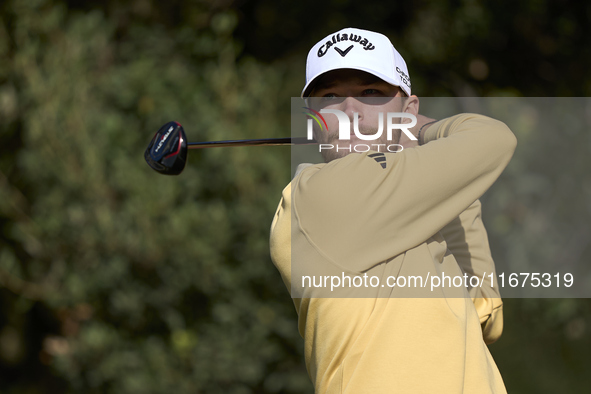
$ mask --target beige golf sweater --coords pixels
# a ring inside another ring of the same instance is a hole
[[[460,114],[437,122],[426,129],[424,145],[397,153],[376,154],[372,152],[353,154],[326,164],[312,165],[302,169],[284,191],[271,228],[271,256],[293,298],[299,318],[299,330],[305,342],[306,364],[317,393],[506,393],[503,380],[485,343],[495,342],[502,332],[502,304],[496,284],[496,276],[478,199],[494,182],[509,162],[516,145],[516,138],[503,123],[480,115]],[[462,277],[465,273],[484,280],[476,287],[431,287],[434,276]],[[371,284],[345,286],[346,277],[363,276],[376,278]],[[392,286],[392,278],[415,278],[415,286]],[[304,277],[323,279],[324,285],[308,281]],[[337,276],[344,286],[334,288]],[[416,285],[419,276],[427,287]],[[495,280],[491,286],[491,272]]]

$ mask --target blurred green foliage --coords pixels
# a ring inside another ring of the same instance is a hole
[[[288,136],[289,98],[300,94],[306,51],[318,38],[347,25],[382,31],[392,38],[409,63],[415,91],[420,95],[553,95],[588,96],[591,89],[588,42],[591,6],[578,2],[421,1],[408,4],[335,0],[327,2],[217,1],[114,1],[7,0],[0,3],[0,388],[3,393],[311,393],[294,308],[268,253],[269,224],[290,173],[288,147],[212,149],[190,154],[188,167],[178,179],[158,176],[143,161],[143,152],[155,130],[172,119],[183,124],[191,141]],[[506,334],[491,349],[511,393],[580,392],[589,385],[591,307],[588,300],[506,300]],[[537,237],[518,232],[523,220],[521,205],[544,211],[550,202],[569,204],[568,195],[555,200],[543,200],[561,179],[569,194],[591,189],[584,161],[572,160],[559,172],[560,160],[542,160],[532,147],[488,194],[491,243],[494,257],[515,260],[521,255],[508,249],[514,241],[533,251],[549,234],[541,230]],[[583,194],[576,194],[581,219],[589,218],[591,211]],[[581,264],[589,255],[585,237],[576,244]],[[536,192],[516,188],[526,178],[541,186]],[[590,147],[587,138],[574,157],[583,160]],[[515,189],[525,198],[520,205],[509,200]],[[560,224],[561,232],[569,231],[569,215]],[[519,138],[535,144],[536,138],[517,134]],[[560,212],[542,218],[554,221]]]
[[[4,47],[10,46],[10,67],[2,82],[3,98],[18,101],[2,107],[13,118],[4,118],[3,139],[15,149],[2,151],[2,238],[0,267],[3,278],[3,339],[12,336],[16,349],[3,357],[3,392],[55,392],[59,390],[37,384],[49,367],[63,389],[78,392],[164,393],[169,392],[241,393],[255,390],[273,392],[300,392],[309,385],[301,360],[302,353],[293,309],[278,273],[273,269],[268,256],[268,229],[282,187],[290,175],[284,159],[288,148],[257,152],[251,148],[210,150],[191,155],[191,164],[179,179],[157,176],[143,161],[143,151],[159,124],[175,119],[185,125],[192,140],[239,139],[247,131],[252,138],[281,135],[281,113],[274,97],[281,96],[281,72],[249,60],[237,64],[232,31],[237,19],[231,12],[221,12],[211,17],[211,29],[160,29],[140,24],[130,26],[125,38],[116,40],[116,26],[100,11],[69,11],[64,3],[14,1],[5,7]],[[33,326],[28,318],[39,313],[34,308],[43,308],[46,327]],[[49,366],[32,375],[25,369],[41,361]],[[177,48],[185,44],[194,47],[188,54]]]

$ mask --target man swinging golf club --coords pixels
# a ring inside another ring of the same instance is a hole
[[[413,95],[407,65],[386,36],[373,32],[348,27],[319,41],[308,53],[305,86],[302,93],[311,108],[323,114],[327,127],[314,129],[316,140],[333,149],[322,149],[326,163],[300,166],[292,182],[285,188],[271,228],[271,256],[293,298],[299,318],[299,330],[305,342],[305,359],[316,393],[506,393],[503,380],[487,347],[502,333],[502,304],[496,284],[495,270],[481,216],[479,197],[492,185],[510,161],[517,142],[513,134],[502,122],[476,114],[460,114],[436,121],[419,115],[419,99]],[[416,118],[416,126],[410,127],[411,137],[400,130],[378,133],[386,123],[379,118],[387,113],[401,114],[400,123]],[[372,135],[379,139],[371,144],[398,144],[406,148],[400,152],[354,149]],[[351,126],[350,135],[339,133],[338,113],[345,113]],[[460,287],[452,286],[452,278],[477,278],[463,283]],[[416,283],[420,279],[431,285],[425,288]]]

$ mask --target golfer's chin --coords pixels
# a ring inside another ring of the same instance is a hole
[[[351,145],[364,144],[371,143],[371,141],[365,141],[361,139],[355,135],[350,135],[348,140],[335,138],[329,144],[338,145],[341,147],[343,147]]]

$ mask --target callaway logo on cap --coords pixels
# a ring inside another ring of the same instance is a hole
[[[302,92],[302,97],[307,97],[312,89],[313,82],[321,75],[329,71],[340,69],[354,69],[364,71],[374,75],[394,86],[399,86],[409,97],[411,93],[411,84],[406,63],[387,37],[381,34],[365,30],[351,28],[347,28],[328,36],[316,44],[310,51],[307,58],[306,73],[306,84]]]

